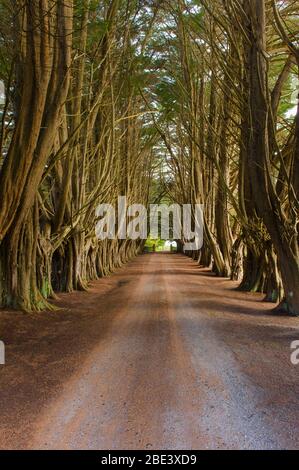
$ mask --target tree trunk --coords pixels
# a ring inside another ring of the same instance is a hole
[[[252,124],[250,134],[248,153],[249,157],[249,170],[252,186],[255,190],[253,194],[255,202],[259,215],[265,223],[274,245],[277,256],[286,298],[287,311],[291,314],[299,315],[299,269],[298,236],[296,225],[290,221],[284,213],[274,188],[271,177],[269,149],[268,132],[269,107],[267,81],[266,47],[265,38],[265,0],[246,0],[245,5],[250,21],[248,30],[249,44],[247,48],[249,68],[249,106]]]

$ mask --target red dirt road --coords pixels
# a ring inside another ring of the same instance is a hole
[[[0,339],[6,343],[6,366],[0,366],[0,448],[83,449],[254,449],[299,448],[299,367],[290,363],[290,342],[299,339],[299,319],[271,316],[272,305],[260,302],[261,296],[237,292],[233,282],[213,276],[182,255],[153,254],[141,256],[109,278],[94,283],[89,291],[60,296],[61,311],[31,315],[4,311],[0,311]]]

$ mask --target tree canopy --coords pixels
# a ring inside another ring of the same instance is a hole
[[[102,202],[116,204],[119,195],[126,195],[128,203],[175,202],[179,204],[204,204],[204,244],[201,250],[185,253],[220,275],[240,281],[240,289],[264,292],[267,300],[279,303],[279,307],[291,314],[299,314],[298,198],[299,190],[299,109],[298,105],[299,19],[297,2],[293,0],[109,0],[33,0],[29,2],[0,0],[0,78],[6,98],[0,104],[0,306],[34,310],[54,308],[49,299],[55,297],[55,292],[87,288],[89,281],[108,274],[143,250],[144,240],[98,240],[95,234],[96,208]],[[183,249],[184,239],[178,244]]]

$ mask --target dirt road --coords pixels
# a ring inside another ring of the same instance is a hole
[[[260,302],[261,295],[236,292],[236,283],[215,277],[186,257],[172,254],[154,254],[141,256],[109,278],[94,283],[90,291],[59,296],[58,304],[64,309],[56,312],[31,315],[0,311],[0,338],[6,343],[6,366],[0,366],[0,448],[83,449],[216,449],[299,448],[299,367],[290,363],[290,342],[299,338],[299,319],[271,316],[272,305]]]

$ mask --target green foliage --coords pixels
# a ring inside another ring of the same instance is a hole
[[[149,238],[146,240],[145,247],[149,249],[149,251],[163,251],[163,250],[165,243],[166,240]]]
[[[168,113],[172,114],[179,110],[179,97],[178,88],[177,84],[173,78],[169,77],[163,77],[157,85],[155,91],[159,101],[160,108]]]
[[[298,80],[296,75],[291,71],[288,77],[283,86],[281,97],[279,104],[278,111],[278,117],[283,118],[287,116],[289,111],[293,109],[296,104],[296,90],[298,87]],[[272,90],[275,85],[276,81],[282,70],[284,66],[287,57],[284,55],[280,60],[272,61],[270,62],[269,71],[269,85]]]

